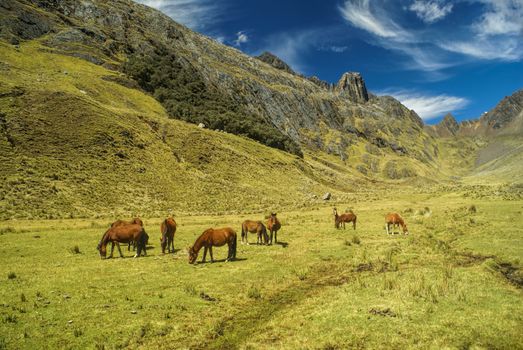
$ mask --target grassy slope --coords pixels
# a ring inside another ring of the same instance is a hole
[[[220,211],[261,208],[260,203],[275,205],[297,205],[308,201],[311,194],[321,195],[325,190],[345,190],[354,178],[350,170],[339,167],[335,170],[307,156],[305,161],[241,137],[198,128],[189,124],[168,119],[163,108],[153,99],[138,91],[103,79],[116,73],[79,59],[43,51],[37,42],[29,42],[16,49],[0,42],[0,57],[2,73],[0,108],[6,122],[0,145],[3,165],[1,175],[5,182],[1,189],[0,206],[3,218],[30,217],[45,217],[141,215],[159,215],[168,208],[187,211]]]
[[[385,197],[380,201],[361,201],[349,203],[360,217],[358,230],[337,231],[333,228],[330,206],[280,214],[284,226],[278,238],[288,246],[238,246],[239,262],[189,265],[184,251],[162,257],[157,243],[160,219],[146,218],[145,225],[152,238],[147,258],[100,260],[94,247],[107,224],[104,220],[79,220],[12,222],[1,225],[0,250],[4,262],[0,268],[0,313],[0,343],[9,348],[74,347],[157,348],[374,348],[521,348],[520,335],[523,324],[523,297],[521,289],[510,283],[499,271],[499,262],[519,265],[523,254],[522,229],[511,223],[521,216],[521,201],[471,201],[456,195],[431,196],[403,193],[403,199]],[[175,239],[176,249],[188,246],[205,227],[231,225],[236,228],[245,217],[257,218],[253,214],[245,216],[177,217],[180,227]],[[412,235],[388,237],[383,233],[382,216],[385,211],[410,207],[415,211],[405,214]],[[433,214],[424,216],[416,210],[429,206]],[[215,249],[215,258],[225,257],[225,248]],[[471,214],[467,209],[474,202],[479,212]],[[204,300],[202,292],[217,301]],[[81,254],[70,251],[77,244]],[[17,278],[7,279],[9,272],[14,272]]]

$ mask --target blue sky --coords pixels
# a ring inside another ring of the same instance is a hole
[[[504,97],[523,87],[523,0],[248,0],[139,0],[138,2],[157,8],[179,22],[227,45],[235,47],[250,55],[256,55],[268,50],[286,61],[295,70],[306,75],[315,75],[324,80],[335,83],[345,71],[359,71],[363,76],[369,90],[375,93],[392,95],[417,112],[428,124],[437,122],[448,112],[452,112],[458,120],[477,118],[484,112],[491,109]]]

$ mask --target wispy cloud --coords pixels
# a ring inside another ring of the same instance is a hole
[[[411,58],[402,68],[424,71],[431,75],[443,75],[439,72],[447,68],[475,60],[509,60],[514,61],[523,59],[523,0],[467,0],[468,5],[480,6],[481,15],[467,25],[453,26],[452,29],[429,25],[450,15],[453,10],[453,4],[445,0],[413,0],[408,7],[391,6],[386,0],[346,0],[339,8],[340,14],[350,25],[368,32],[371,36],[368,40],[371,44],[378,45],[388,50],[395,51]],[[407,22],[406,15],[407,11],[413,11],[424,23],[425,27],[413,29],[412,24]],[[458,57],[456,53],[466,58]]]
[[[245,43],[246,43],[249,41],[249,37],[246,33],[245,31],[240,31],[236,33],[236,38],[234,41],[234,45],[238,47]]]
[[[197,30],[203,30],[214,24],[220,20],[224,14],[225,7],[222,3],[218,5],[216,1],[210,0],[135,0],[135,1],[154,8],[161,11],[178,22],[183,24],[192,29]]]
[[[339,9],[343,18],[354,26],[369,32],[377,36],[384,38],[388,38],[403,39],[410,36],[405,30],[388,17],[380,15],[375,9],[371,9],[370,0],[353,0],[351,1],[346,1]]]
[[[408,90],[385,90],[377,93],[380,95],[388,95],[395,98],[410,109],[414,110],[422,119],[426,121],[442,116],[447,113],[458,111],[466,107],[470,103],[466,98],[455,96],[450,96],[445,94],[433,95],[422,94]]]
[[[444,18],[451,12],[453,8],[453,4],[446,4],[441,0],[431,0],[429,1],[415,0],[408,9],[416,13],[417,17],[426,23],[433,23]]]
[[[523,59],[523,0],[476,0],[476,2],[482,3],[486,10],[469,28],[471,34],[464,40],[442,41],[438,44],[444,49],[464,55],[479,59],[490,60],[517,61]]]

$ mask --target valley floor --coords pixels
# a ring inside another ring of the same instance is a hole
[[[238,261],[189,265],[185,250],[206,227],[232,226],[240,234],[240,222],[247,218],[262,219],[260,214],[236,216],[176,217],[179,227],[175,237],[176,254],[162,255],[159,243],[159,218],[143,218],[151,240],[147,257],[135,259],[125,250],[126,258],[100,259],[95,247],[110,220],[10,221],[0,222],[0,301],[0,348],[190,348],[194,349],[321,348],[522,348],[523,304],[521,263],[523,256],[522,201],[470,199],[450,194],[440,196],[413,194],[394,201],[371,201],[337,205],[339,212],[351,207],[358,216],[358,229],[336,230],[333,225],[332,206],[316,206],[299,211],[278,213],[283,225],[279,235],[280,244],[272,246],[238,245]],[[384,233],[384,214],[390,211],[401,211],[412,234],[388,236]],[[226,257],[226,248],[216,248],[213,255],[220,260]]]

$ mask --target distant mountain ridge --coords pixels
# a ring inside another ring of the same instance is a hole
[[[519,135],[523,136],[523,88],[506,97],[495,106],[492,110],[485,113],[478,119],[469,120],[458,123],[452,114],[447,114],[437,125],[427,125],[426,130],[431,134],[438,137],[471,136],[482,137],[492,137],[502,135]]]

